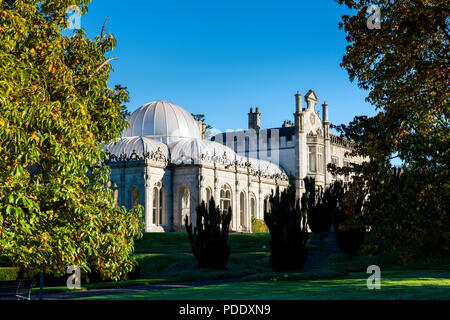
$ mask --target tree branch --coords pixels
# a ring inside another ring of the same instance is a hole
[[[114,58],[110,58],[103,62],[95,71],[96,72],[97,72],[103,67],[111,61],[116,60],[118,59],[115,56]]]
[[[104,23],[102,27],[101,34],[101,39],[103,39],[103,37],[105,26],[108,20],[108,18],[106,18]]]

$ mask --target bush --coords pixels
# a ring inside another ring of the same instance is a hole
[[[307,250],[305,247],[308,237],[306,218],[304,214],[300,209],[299,203],[296,199],[296,191],[294,186],[290,186],[287,190],[284,190],[281,195],[278,187],[274,196],[273,193],[269,199],[270,205],[264,215],[266,223],[269,229],[271,238],[270,243],[271,254],[270,255],[270,263],[273,271],[290,271],[302,269],[307,257]]]
[[[268,233],[269,231],[268,227],[267,226],[264,221],[265,220],[254,218],[256,217],[252,217],[251,219],[252,227],[252,232],[255,233]]]
[[[20,274],[20,268],[14,267],[1,267],[0,270],[0,281],[13,280],[15,280],[19,278]]]
[[[185,225],[187,230],[193,253],[197,261],[200,268],[216,268],[220,269],[226,266],[230,253],[230,245],[228,240],[230,223],[232,214],[230,207],[226,213],[221,213],[220,207],[216,207],[213,197],[210,201],[208,210],[204,201],[196,209],[197,214],[196,221],[196,225],[194,228],[189,222],[189,220],[186,216]]]

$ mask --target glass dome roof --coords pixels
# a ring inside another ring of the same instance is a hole
[[[124,133],[122,137],[143,136],[158,140],[167,144],[188,138],[200,139],[201,136],[197,121],[192,116],[190,113],[178,105],[164,101],[154,101],[144,105],[132,113],[128,120],[130,127]]]

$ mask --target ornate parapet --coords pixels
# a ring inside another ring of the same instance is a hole
[[[347,139],[336,135],[330,134],[330,142],[335,145],[341,146],[347,148],[354,148],[355,145],[353,141]]]
[[[106,150],[106,157],[105,161],[108,163],[125,163],[143,161],[147,160],[148,161],[157,163],[161,165],[168,165],[168,160],[162,151],[158,148],[155,152],[145,152],[142,154],[138,154],[135,150],[129,155],[126,153],[122,153],[118,155],[112,153]]]

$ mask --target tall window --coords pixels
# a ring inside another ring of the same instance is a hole
[[[159,193],[159,206],[158,210],[159,214],[159,224],[162,224],[163,222],[163,211],[164,199],[163,188],[160,188]]]
[[[270,157],[271,155],[271,131],[269,128],[267,131],[267,156]]]
[[[250,207],[251,217],[257,218],[256,217],[256,200],[254,196],[252,195],[250,198]]]
[[[113,190],[113,195],[114,203],[117,207],[118,203],[119,195],[119,191],[117,188]]]
[[[161,225],[163,222],[163,213],[164,197],[164,193],[163,189],[162,184],[161,182],[157,182],[153,190],[153,223],[156,225]]]
[[[249,136],[245,136],[245,156],[248,157],[249,153]]]
[[[241,226],[245,226],[247,225],[246,216],[246,203],[245,194],[246,193],[242,192],[240,194],[240,220]]]
[[[324,148],[322,147],[319,148],[318,159],[318,172],[320,173],[324,173],[324,165],[323,161],[324,157]]]
[[[228,208],[231,207],[231,189],[228,185],[224,185],[221,189],[220,194],[220,208],[223,213],[228,211]]]
[[[267,195],[264,199],[264,213],[269,212],[270,212],[270,206],[269,195]]]
[[[234,152],[238,153],[237,152],[237,136],[234,136]]]
[[[190,219],[190,194],[189,189],[185,188],[182,190],[181,197],[181,220],[180,222],[181,226],[184,226],[186,217],[189,219]]]
[[[139,204],[139,191],[138,187],[134,186],[132,189],[132,200],[133,208],[137,207]]]
[[[316,151],[315,147],[309,147],[309,171],[312,172],[316,172]]]
[[[115,207],[116,206],[118,205],[119,197],[119,193],[118,186],[115,182],[111,181],[108,181],[107,186],[109,188],[112,190],[112,194]],[[134,205],[134,202],[133,203]]]
[[[206,188],[206,205],[209,206],[209,203],[212,197],[212,192],[210,188],[208,188],[210,187]]]

